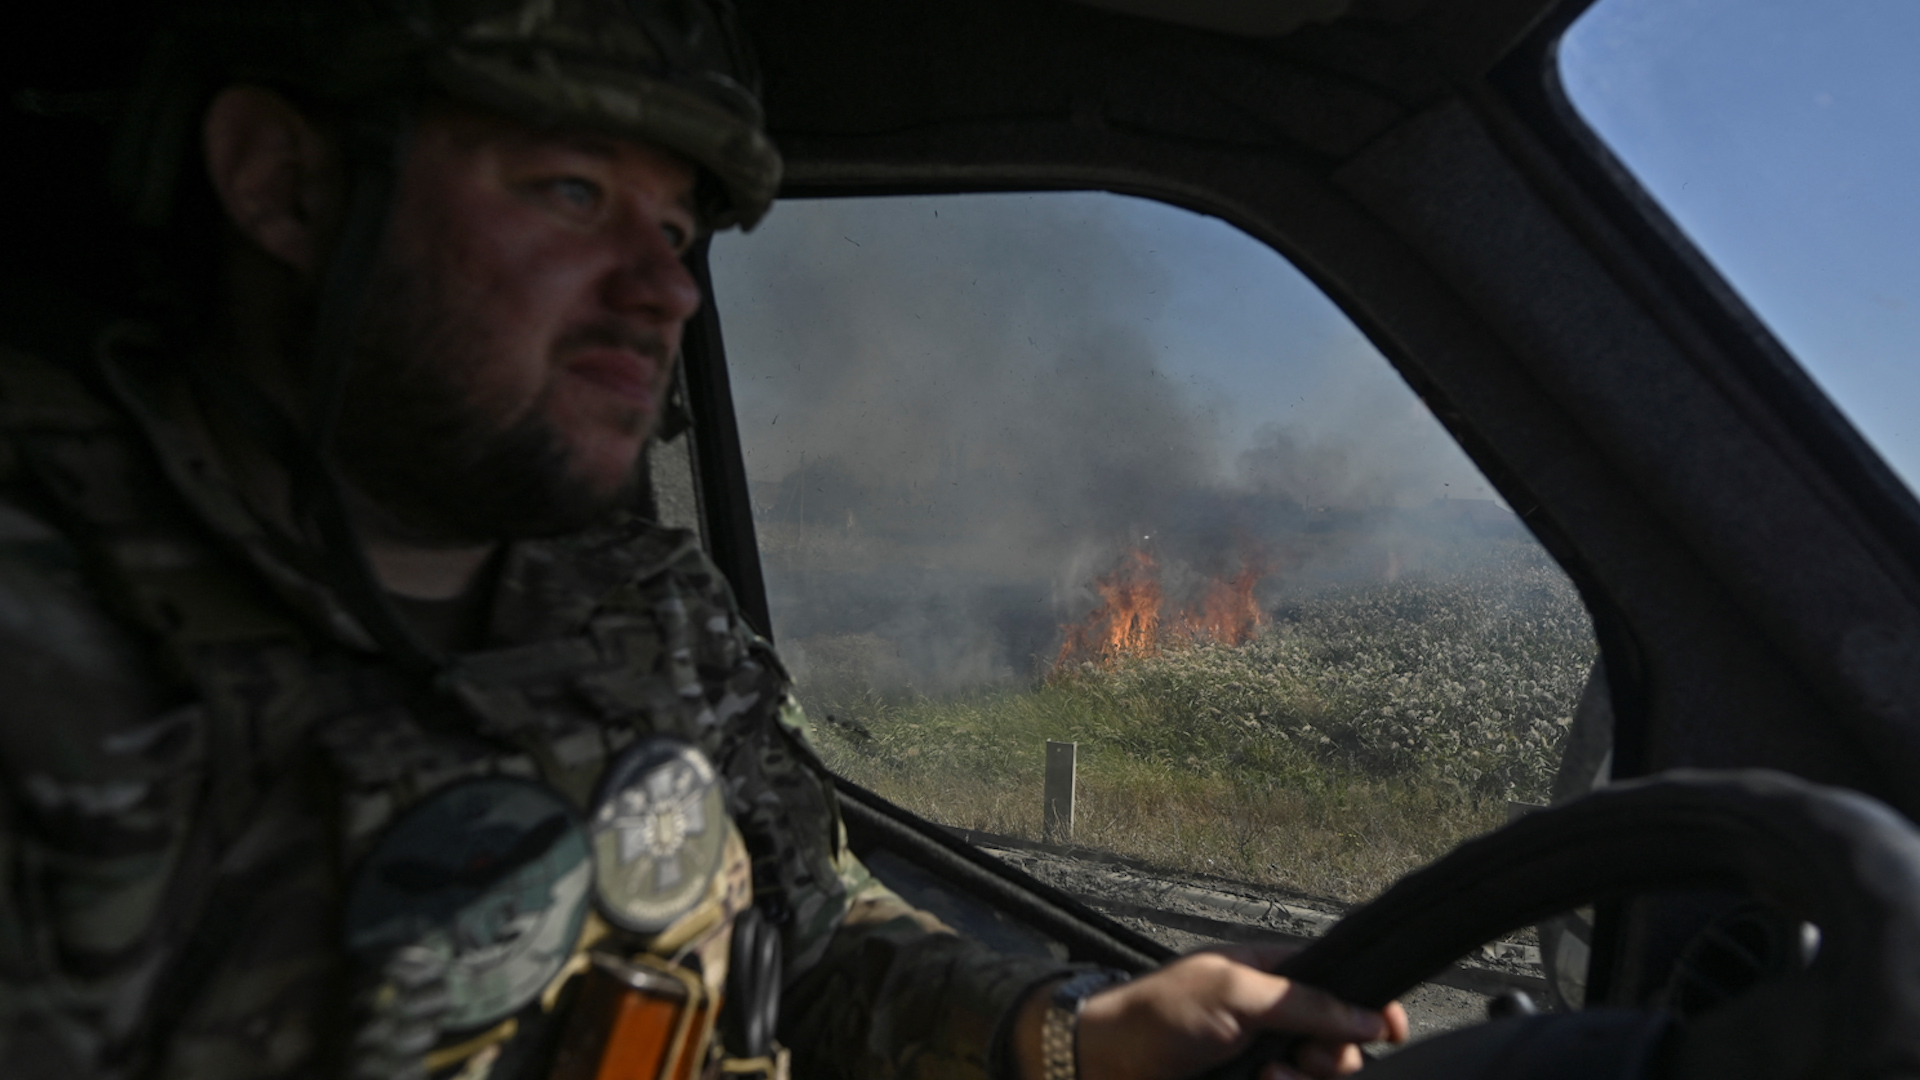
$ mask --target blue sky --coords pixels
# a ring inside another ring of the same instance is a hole
[[[1585,119],[1912,487],[1920,478],[1920,183],[1920,2],[1904,0],[1601,0],[1578,21],[1561,43],[1561,71],[1569,96]]]

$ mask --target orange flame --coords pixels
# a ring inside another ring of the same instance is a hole
[[[1210,641],[1233,646],[1244,645],[1267,620],[1254,597],[1254,589],[1265,575],[1265,568],[1256,562],[1250,562],[1239,574],[1227,579],[1214,578],[1208,582],[1200,609],[1186,613],[1181,620],[1182,630],[1189,641],[1196,644]]]
[[[1158,567],[1150,554],[1136,550],[1120,567],[1092,582],[1103,601],[1082,623],[1069,627],[1056,666],[1080,656],[1106,663],[1124,657],[1154,655],[1157,651],[1163,596],[1158,580]]]
[[[1198,604],[1168,621],[1170,633],[1162,633],[1164,598],[1157,563],[1149,553],[1135,550],[1118,568],[1092,582],[1103,601],[1084,621],[1068,626],[1055,668],[1079,659],[1108,665],[1120,660],[1157,655],[1164,645],[1195,645],[1213,642],[1236,646],[1246,643],[1267,620],[1254,597],[1255,588],[1268,572],[1262,559],[1246,558],[1241,572],[1229,578],[1214,578],[1208,582]]]

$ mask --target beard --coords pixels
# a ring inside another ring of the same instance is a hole
[[[636,500],[638,461],[620,486],[608,491],[572,474],[567,439],[546,417],[551,383],[513,419],[484,408],[459,373],[472,370],[491,345],[487,330],[427,286],[433,275],[384,264],[372,276],[334,444],[335,458],[352,486],[374,504],[378,528],[396,538],[420,544],[454,546],[557,535],[580,530]],[[618,343],[660,354],[665,348],[656,338],[637,342],[631,329],[589,326],[559,344]],[[647,427],[650,419],[637,411],[629,422],[634,433]]]

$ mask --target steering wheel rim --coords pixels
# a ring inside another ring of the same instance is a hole
[[[1739,888],[1822,928],[1821,950],[1808,969],[1774,980],[1679,1028],[1670,1060],[1676,1076],[1800,1077],[1920,1073],[1920,832],[1888,806],[1866,796],[1766,770],[1710,772],[1686,770],[1611,786],[1565,806],[1531,814],[1407,876],[1280,966],[1276,973],[1320,987],[1362,1006],[1381,1008],[1480,943],[1584,902],[1639,893],[1699,888]]]

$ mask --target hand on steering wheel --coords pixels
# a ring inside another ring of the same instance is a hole
[[[1683,1024],[1664,1014],[1641,1010],[1603,1010],[1506,1020],[1425,1042],[1368,1069],[1381,1077],[1469,1079],[1497,1066],[1501,1080],[1571,1076],[1795,1078],[1864,1075],[1920,1075],[1920,831],[1887,806],[1857,793],[1815,785],[1784,774],[1756,770],[1720,773],[1682,771],[1612,786],[1566,806],[1536,813],[1461,847],[1350,914],[1319,941],[1276,967],[1276,973],[1368,1008],[1380,1008],[1479,943],[1594,899],[1686,889],[1739,889],[1821,929],[1821,950],[1807,969],[1780,977]],[[1214,1076],[1252,1077],[1266,1060],[1286,1060],[1297,1047],[1269,1036]]]

